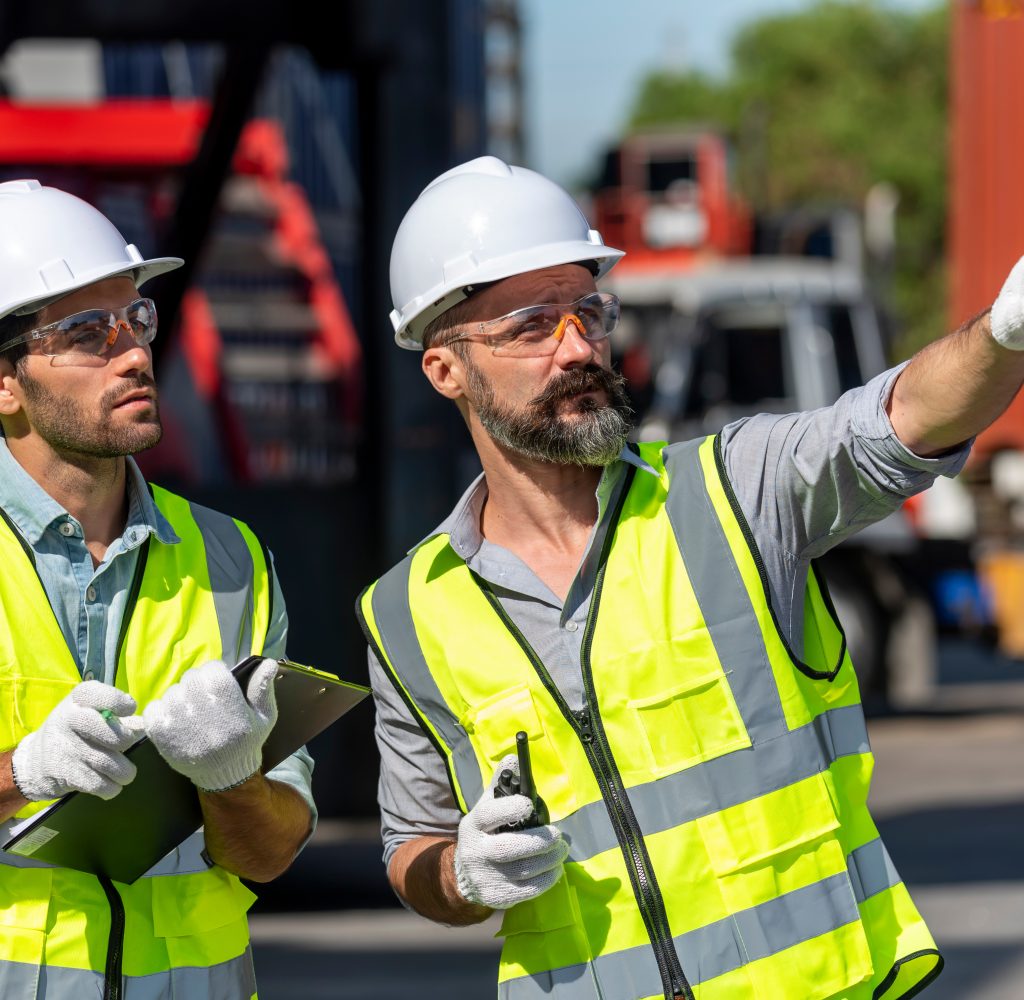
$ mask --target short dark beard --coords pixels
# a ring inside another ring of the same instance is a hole
[[[480,423],[495,442],[526,458],[561,465],[604,467],[618,458],[631,430],[633,413],[629,405],[624,378],[618,373],[595,364],[565,371],[553,377],[544,390],[520,409],[512,409],[497,402],[490,382],[475,364],[466,359],[467,380],[474,395],[472,403]],[[604,390],[608,403],[602,403],[590,396],[582,396],[576,400],[571,414],[559,414],[559,403],[581,393]]]
[[[88,413],[81,402],[53,392],[41,382],[27,374],[25,363],[17,365],[18,381],[24,391],[26,400],[31,406],[31,423],[34,430],[59,454],[87,456],[97,458],[112,458],[132,455],[157,445],[162,436],[158,405],[154,399],[155,417],[143,423],[114,427],[97,420]],[[106,417],[117,402],[129,392],[155,386],[151,377],[135,376],[122,379],[121,383],[100,397],[98,404],[100,413]]]

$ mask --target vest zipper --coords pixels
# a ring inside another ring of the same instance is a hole
[[[594,687],[590,656],[607,561],[603,560],[597,577],[583,640],[581,663],[587,708],[573,714],[580,739],[589,758],[625,858],[637,901],[649,934],[667,998],[695,1000],[675,949],[661,891],[644,840],[612,753],[598,708],[598,701]]]
[[[105,876],[99,876],[99,881],[107,897],[111,915],[111,924],[107,952],[102,1000],[123,1000],[122,964],[125,926],[125,913],[122,899],[110,879]]]
[[[580,740],[595,777],[626,863],[636,901],[646,927],[662,980],[666,1000],[694,1000],[694,995],[684,974],[673,942],[662,895],[638,824],[609,745],[597,705],[590,660],[590,655],[607,562],[614,531],[609,529],[605,540],[584,635],[581,663],[585,692],[585,708],[577,713],[570,709],[555,685],[542,661],[503,608],[487,582],[470,570],[471,575],[496,613],[529,659],[542,683]],[[616,525],[630,487],[635,468],[631,468],[613,517]]]

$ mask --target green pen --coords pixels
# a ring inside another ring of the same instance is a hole
[[[101,716],[109,722],[114,718],[114,714],[112,710],[106,709],[101,709],[100,712]]]

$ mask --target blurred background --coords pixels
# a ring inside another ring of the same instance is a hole
[[[429,391],[415,355],[394,348],[389,323],[389,246],[402,215],[426,183],[451,165],[486,152],[544,172],[570,189],[608,242],[629,252],[605,284],[623,300],[624,317],[613,344],[646,438],[702,435],[743,414],[823,406],[987,306],[1024,247],[1024,131],[1024,0],[738,0],[714,6],[668,0],[436,0],[355,0],[327,7],[308,0],[49,0],[42,4],[0,3],[0,178],[37,177],[95,202],[146,255],[183,255],[188,265],[151,283],[162,317],[156,353],[166,439],[140,460],[150,479],[247,520],[273,550],[291,615],[290,657],[364,681],[366,652],[351,609],[359,591],[441,520],[479,467],[455,410]],[[947,970],[927,996],[1010,1000],[1024,995],[1024,769],[1019,766],[1024,724],[1024,402],[978,439],[969,468],[829,555],[824,565],[864,689],[877,761],[874,809],[892,854],[946,954]],[[365,705],[313,742],[321,827],[291,871],[261,892],[252,918],[262,999],[493,996],[497,948],[492,925],[455,932],[406,914],[388,889],[380,859],[371,707]]]

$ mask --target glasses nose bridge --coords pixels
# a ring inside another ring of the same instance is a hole
[[[566,312],[562,316],[552,334],[553,339],[560,344],[564,338],[570,324],[575,326],[577,334],[586,341],[586,329],[582,320],[576,312]]]
[[[112,312],[108,318],[108,334],[105,345],[105,351],[110,349],[115,345],[122,327],[134,341],[133,329],[123,314],[119,315]]]

